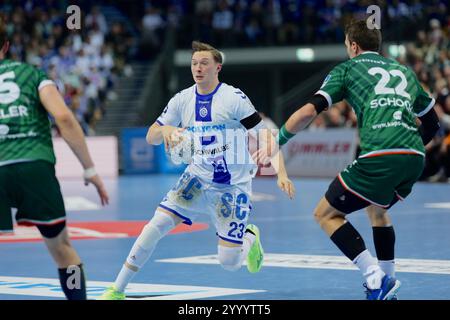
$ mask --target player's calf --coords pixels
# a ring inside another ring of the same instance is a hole
[[[58,273],[62,290],[68,300],[86,300],[86,284],[83,266],[78,255],[73,247],[71,246],[67,230],[65,227],[65,222],[51,226],[40,226],[38,227],[51,254],[58,266]]]

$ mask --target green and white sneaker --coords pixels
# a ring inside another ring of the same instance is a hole
[[[246,229],[253,233],[256,237],[254,243],[250,249],[246,259],[247,263],[247,268],[250,273],[254,273],[259,272],[262,266],[264,258],[264,252],[261,244],[260,237],[260,232],[257,226],[253,224],[249,224]]]
[[[99,300],[125,300],[126,296],[125,293],[117,291],[116,287],[115,286],[111,286],[106,289],[104,293],[100,296]]]

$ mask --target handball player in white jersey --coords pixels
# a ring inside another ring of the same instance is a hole
[[[246,95],[239,89],[224,83],[219,82],[218,75],[222,68],[223,58],[221,52],[207,44],[195,41],[191,44],[193,50],[191,69],[195,84],[175,95],[149,130],[146,138],[150,144],[157,145],[164,142],[167,152],[173,150],[182,143],[190,145],[189,164],[177,183],[167,194],[157,206],[154,216],[144,228],[132,248],[114,284],[103,293],[101,299],[114,300],[125,299],[125,288],[134,276],[150,257],[159,240],[180,223],[191,225],[200,214],[208,214],[215,226],[218,239],[218,259],[223,268],[230,271],[238,270],[246,258],[248,270],[253,273],[261,270],[264,254],[260,239],[259,229],[254,224],[247,224],[252,209],[251,200],[251,182],[258,168],[251,156],[248,147],[249,134],[257,138],[260,145],[269,148],[275,145],[275,137],[266,129],[260,116]],[[278,186],[292,198],[295,192],[294,186],[287,176],[282,156],[272,159],[273,166],[278,168]]]

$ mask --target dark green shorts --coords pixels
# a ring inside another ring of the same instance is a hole
[[[16,218],[17,224],[28,225],[53,225],[65,221],[66,216],[64,204],[59,184],[56,178],[54,165],[45,161],[32,161],[0,166],[0,232],[7,232],[13,230],[13,221],[11,213],[11,208],[17,208]]]
[[[387,207],[391,204],[392,200],[396,197],[402,200],[409,195],[415,182],[418,180],[422,173],[424,166],[424,157],[419,155],[407,154],[395,154],[364,158],[360,158],[356,160],[344,170],[340,173],[339,178],[345,188],[357,196],[373,204],[383,207]]]

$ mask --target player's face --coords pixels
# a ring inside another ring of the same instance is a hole
[[[211,52],[205,51],[198,51],[193,54],[191,62],[191,70],[193,77],[194,81],[198,84],[208,84],[213,82],[216,78],[221,67],[221,64],[217,63],[214,59]]]

